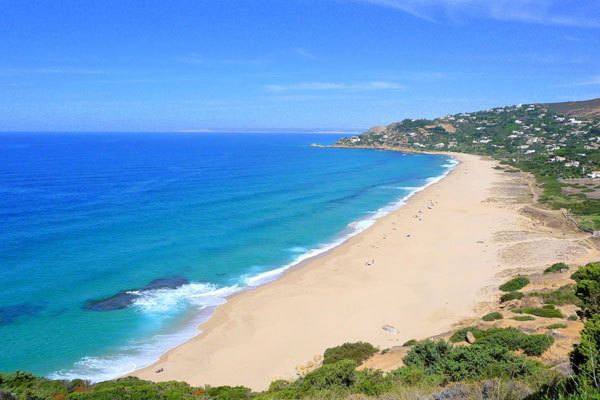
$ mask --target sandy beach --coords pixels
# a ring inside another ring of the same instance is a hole
[[[477,318],[497,296],[497,286],[503,280],[520,272],[537,271],[556,261],[584,262],[596,256],[598,251],[588,243],[589,238],[566,225],[555,227],[522,211],[532,202],[534,190],[522,173],[511,173],[495,168],[496,162],[473,155],[455,154],[460,163],[447,177],[418,193],[403,207],[376,221],[374,225],[323,256],[267,285],[231,297],[226,304],[219,307],[209,321],[199,326],[200,334],[186,343],[167,352],[152,366],[136,371],[132,375],[153,381],[182,380],[194,385],[244,385],[262,391],[276,378],[297,379],[296,366],[307,364],[327,348],[351,341],[366,341],[383,348],[399,345],[410,339],[420,339],[450,330],[461,321]]]

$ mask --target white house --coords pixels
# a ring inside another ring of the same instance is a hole
[[[587,174],[588,177],[594,179],[600,178],[600,171],[592,171],[591,173]]]

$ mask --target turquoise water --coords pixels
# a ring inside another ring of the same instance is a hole
[[[310,148],[310,143],[333,143],[341,135],[275,134],[27,134],[0,134],[0,349],[0,371],[25,370],[54,377],[83,377],[95,380],[110,378],[151,363],[163,352],[193,336],[196,324],[204,319],[231,293],[275,279],[285,268],[302,259],[325,250],[367,227],[377,217],[400,205],[402,200],[448,170],[454,162],[449,157],[364,150]],[[121,292],[114,303],[97,303]],[[139,291],[158,278],[164,281]]]

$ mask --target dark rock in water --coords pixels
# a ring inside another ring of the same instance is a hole
[[[83,307],[85,310],[98,311],[109,311],[127,308],[128,306],[132,304],[139,295],[139,294],[130,293],[127,291],[122,291],[108,298],[99,300],[90,300],[86,301]]]
[[[6,306],[0,306],[0,325],[5,325],[10,323],[16,319],[24,316],[28,316],[38,314],[44,307],[42,306],[23,303],[23,304],[10,305]]]
[[[154,280],[142,288],[123,290],[112,296],[104,299],[96,300],[91,299],[86,302],[83,307],[85,310],[96,311],[109,311],[127,308],[129,306],[144,292],[162,289],[175,289],[189,282],[187,279],[182,277],[177,277],[173,278],[159,278]]]
[[[187,279],[183,277],[176,277],[174,278],[159,278],[154,280],[149,284],[138,290],[141,291],[161,289],[165,288],[174,289],[188,283]]]

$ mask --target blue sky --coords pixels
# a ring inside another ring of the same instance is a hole
[[[596,0],[175,0],[171,1],[38,0],[2,0],[0,8],[0,131],[144,131],[288,129],[295,130],[358,130],[407,118],[436,116],[522,102],[561,101],[600,97],[600,2]]]

